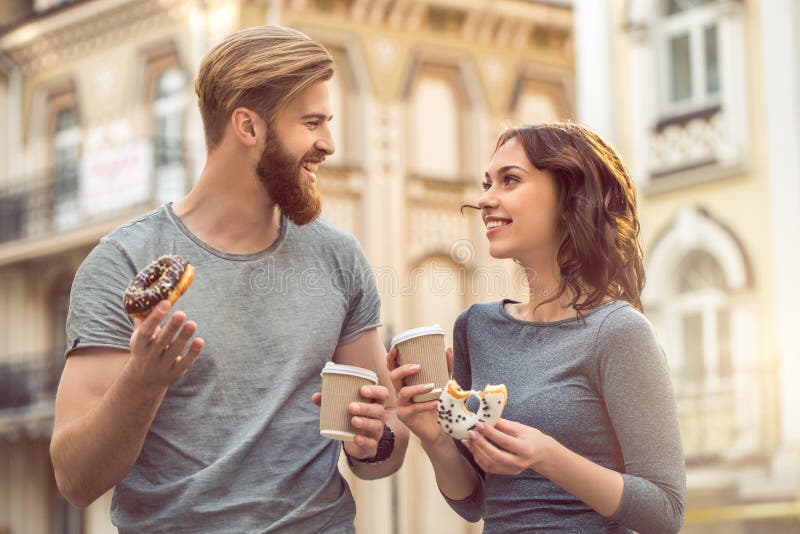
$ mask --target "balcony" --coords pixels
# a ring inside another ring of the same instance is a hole
[[[771,500],[793,500],[796,495],[796,454],[792,452],[784,453],[781,447],[781,437],[775,425],[775,417],[779,414],[776,403],[779,380],[777,359],[753,357],[755,361],[739,364],[726,376],[707,374],[700,380],[678,375],[673,377],[678,414],[686,461],[689,500],[697,507],[714,506],[720,502],[747,504]]]
[[[77,173],[72,173],[66,178],[57,178],[54,172],[24,180],[16,180],[0,189],[0,244],[11,241],[19,240],[60,231],[70,226],[70,218],[74,221],[71,225],[76,225],[79,219],[74,208],[77,197]]]
[[[14,356],[11,362],[0,363],[0,441],[14,441],[24,437],[36,439],[49,437],[52,430],[55,394],[64,363],[63,357],[60,350],[53,350],[37,353]]]
[[[180,198],[187,190],[187,151],[183,143],[152,139],[141,139],[118,146],[83,152],[80,163],[44,171],[38,174],[11,180],[0,186],[0,264],[44,253],[54,247],[85,244],[97,239],[135,214],[152,208],[164,202]]]

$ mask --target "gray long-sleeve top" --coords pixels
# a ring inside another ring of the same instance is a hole
[[[627,532],[634,530],[643,534],[679,531],[682,525],[685,501],[685,465],[667,361],[648,320],[626,302],[613,301],[584,314],[583,320],[569,319],[545,324],[518,320],[504,310],[505,301],[474,305],[460,315],[454,329],[454,377],[464,389],[481,389],[487,384],[506,384],[509,395],[503,417],[539,429],[579,455],[623,474],[624,488],[621,504],[613,517],[605,518],[565,490],[530,469],[514,477],[483,473],[475,464],[481,483],[470,498],[460,501],[447,500],[455,511],[472,522],[484,518],[484,533],[560,532]],[[472,461],[468,451],[457,442],[462,453]]]

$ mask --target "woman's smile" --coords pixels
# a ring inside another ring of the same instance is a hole
[[[512,221],[509,219],[503,219],[491,216],[487,216],[484,220],[487,229],[486,236],[488,237],[496,234],[500,232],[512,224]]]

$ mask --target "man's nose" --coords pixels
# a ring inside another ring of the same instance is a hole
[[[318,150],[322,151],[327,155],[332,155],[335,151],[335,144],[332,133],[330,129],[327,124],[326,124],[323,130],[323,135],[316,141],[315,146]]]

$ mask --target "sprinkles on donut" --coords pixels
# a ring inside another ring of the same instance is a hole
[[[171,304],[178,300],[191,284],[194,276],[194,267],[180,255],[162,255],[151,263],[136,275],[126,290],[123,298],[123,302],[126,312],[133,318],[145,318],[158,303],[163,300],[169,300]]]
[[[505,384],[495,385],[487,385],[482,392],[472,390],[464,391],[455,380],[451,379],[444,388],[440,397],[437,410],[439,423],[444,432],[457,439],[466,439],[468,431],[474,427],[479,421],[489,425],[494,425],[500,417],[507,401],[507,390]],[[477,413],[470,412],[466,406],[466,402],[470,396],[477,396],[480,401],[480,407]]]

